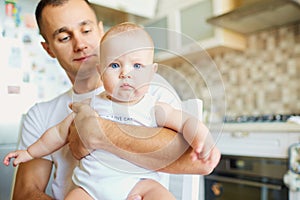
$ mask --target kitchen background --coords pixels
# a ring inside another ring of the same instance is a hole
[[[227,115],[235,116],[242,115],[279,114],[291,114],[300,113],[300,24],[294,24],[285,27],[275,28],[257,33],[252,34],[247,36],[247,45],[244,51],[227,50],[227,51],[212,53],[210,56],[220,72],[225,87],[226,109]],[[193,69],[189,63],[185,62],[180,63],[177,59],[175,62],[169,61],[168,65],[173,67],[182,73],[184,77],[192,82],[194,76]],[[194,86],[194,91],[197,91],[197,95],[206,102],[210,102],[210,97],[205,84],[203,81],[197,81]],[[165,76],[171,84],[179,91],[186,91],[179,94],[183,99],[187,99],[194,95],[188,92],[190,89],[181,88],[180,84],[178,84],[177,80],[165,74]],[[192,62],[195,63],[202,61],[195,58],[191,58]],[[206,79],[213,79],[213,75],[219,75],[211,73]]]
[[[140,1],[130,1],[134,3],[128,5],[122,1],[109,1],[91,0],[96,11],[99,19],[103,21],[107,28],[112,25],[124,21],[133,21],[142,24],[146,27],[156,27],[175,31],[175,33],[182,33],[185,37],[179,37],[172,31],[163,32],[159,35],[153,35],[154,40],[160,44],[163,50],[157,50],[156,61],[160,64],[159,73],[169,81],[182,99],[199,98],[203,100],[205,116],[215,115],[214,120],[221,122],[225,116],[235,117],[245,115],[251,115],[300,114],[300,19],[277,25],[272,20],[272,26],[244,32],[249,27],[255,27],[253,23],[244,25],[241,31],[228,29],[207,23],[207,19],[234,10],[243,4],[258,2],[258,0],[152,0],[143,1],[141,7],[133,7],[140,5]],[[0,121],[0,159],[8,151],[16,148],[22,115],[36,102],[48,100],[65,91],[71,87],[69,81],[56,60],[49,57],[39,44],[42,39],[38,33],[33,13],[38,0],[15,1],[11,0],[0,0],[0,58],[1,62],[0,85],[1,108]],[[10,192],[10,185],[0,181],[0,199],[6,199]],[[12,180],[13,168],[5,168],[1,164],[0,172],[11,175],[8,180]],[[180,56],[170,55],[171,51],[179,52]],[[11,10],[7,7],[9,3],[13,4],[15,9]],[[272,6],[278,4],[279,0],[273,0]],[[269,17],[274,20],[281,21],[279,17]],[[285,12],[283,16],[288,16],[293,12]],[[296,6],[298,10],[297,16],[300,16],[300,8]],[[112,5],[116,3],[123,4],[120,6]],[[269,0],[264,0],[260,2],[272,2]]]
[[[215,46],[204,49],[210,53],[205,59],[211,58],[209,66],[198,64],[204,70],[215,63],[218,73],[204,73],[202,79],[195,75],[195,66],[190,65],[202,62],[202,58],[195,53],[182,53],[189,62],[171,58],[160,60],[162,66],[160,72],[178,92],[182,100],[195,97],[200,98],[204,101],[204,107],[208,112],[212,112],[225,105],[224,100],[226,101],[226,115],[232,116],[245,115],[274,114],[291,114],[300,113],[300,86],[299,82],[300,72],[300,26],[298,22],[280,27],[272,27],[265,30],[243,35],[244,45],[243,49],[225,48],[220,51],[214,51]],[[13,10],[14,20],[17,25],[10,28],[11,18],[5,14],[5,1],[1,0],[1,18],[0,29],[5,37],[1,37],[1,49],[3,49],[1,56],[2,63],[1,68],[3,72],[1,76],[2,93],[6,91],[12,95],[22,89],[32,92],[32,95],[25,95],[23,101],[28,102],[23,110],[28,108],[33,102],[47,100],[64,91],[70,87],[70,83],[56,61],[46,54],[39,43],[41,39],[35,24],[33,13],[37,0],[32,0],[27,3],[23,1],[16,1],[17,12]],[[182,11],[181,6],[192,14],[193,10],[188,10],[190,5],[194,7],[205,6],[213,6],[206,1],[192,0],[188,4],[178,0],[171,5],[168,1],[160,0],[158,4],[154,19],[161,19],[165,16],[169,17],[171,9]],[[100,6],[95,6],[96,11],[109,14],[98,16],[108,26],[121,21],[130,20],[149,25],[149,20],[151,25],[157,25],[150,20],[134,15],[109,13]],[[225,90],[224,95],[217,104],[224,104],[211,106],[211,88],[207,88],[207,80],[218,78],[223,82]],[[194,27],[195,31],[202,29],[213,30],[218,28],[206,23],[204,19],[194,20],[198,13],[191,15],[191,23],[204,24],[203,28],[199,26]],[[188,84],[179,84],[178,73],[182,76]],[[164,65],[171,68],[177,73],[169,73],[169,70],[164,70]],[[206,11],[207,18],[214,14],[214,7],[210,13]],[[192,41],[204,36],[195,36],[191,33]],[[165,28],[176,28],[168,22]],[[223,5],[222,12],[229,8]],[[168,7],[168,12],[164,11]],[[221,77],[213,77],[221,75]]]

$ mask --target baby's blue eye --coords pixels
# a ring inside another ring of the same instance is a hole
[[[143,66],[141,64],[137,63],[135,63],[133,67],[137,69],[139,69]]]
[[[118,65],[120,64],[114,63],[112,63],[111,65],[110,63],[110,67],[114,68],[113,69],[121,67]]]

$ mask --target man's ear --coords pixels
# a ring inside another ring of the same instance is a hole
[[[98,24],[100,35],[100,40],[102,38],[104,34],[104,29],[102,20],[101,22],[100,20]]]
[[[104,81],[102,79],[102,75],[103,73],[101,69],[101,64],[99,63],[96,64],[97,71],[100,77],[101,81]]]
[[[49,55],[53,58],[57,58],[56,57],[49,47],[49,44],[46,42],[41,42],[41,44],[44,49],[48,54]]]

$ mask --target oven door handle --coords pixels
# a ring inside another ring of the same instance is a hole
[[[257,182],[253,181],[244,180],[233,178],[226,177],[220,176],[210,175],[205,177],[206,179],[218,181],[223,182],[233,183],[237,184],[241,184],[249,186],[258,187],[264,187],[269,189],[280,190],[283,188],[279,185],[264,183]]]

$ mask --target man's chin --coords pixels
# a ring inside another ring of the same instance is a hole
[[[99,76],[99,74],[96,68],[90,69],[85,68],[82,66],[78,71],[76,75],[76,80],[84,80],[97,76]]]

